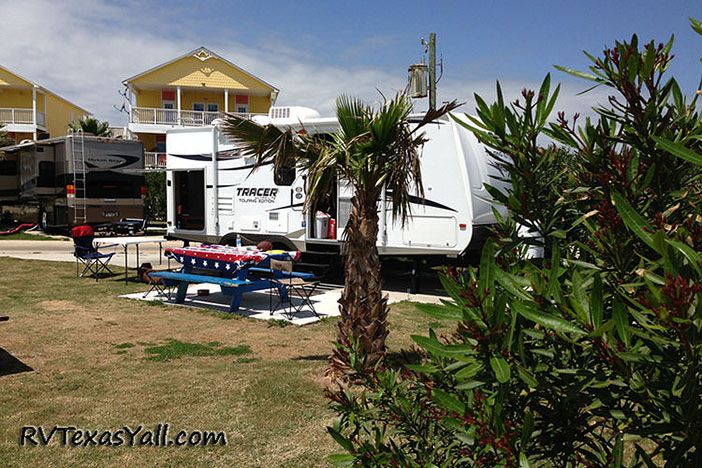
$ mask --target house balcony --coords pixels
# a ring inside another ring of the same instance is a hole
[[[129,130],[134,133],[165,133],[169,129],[177,127],[200,127],[210,125],[218,118],[222,118],[226,115],[221,112],[195,111],[182,109],[179,111],[176,109],[156,108],[132,107],[130,112],[129,123]],[[256,114],[244,113],[238,113],[237,115],[248,118]]]
[[[144,152],[144,168],[148,170],[165,170],[166,166],[166,153],[160,152]]]
[[[27,133],[34,133],[38,130],[46,131],[46,115],[44,112],[36,111],[36,118],[32,108],[0,108],[0,125],[3,125],[2,130],[6,132]]]

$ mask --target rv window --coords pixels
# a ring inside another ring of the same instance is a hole
[[[87,174],[86,183],[87,192],[86,195],[89,198],[114,199],[141,199],[141,187],[145,184],[143,176],[134,174],[127,174],[110,171],[95,171]]]
[[[277,185],[289,186],[292,185],[296,177],[296,171],[294,167],[283,167],[278,170],[274,170],[274,183]]]
[[[39,161],[37,187],[53,187],[56,185],[55,176],[55,163],[48,161]]]
[[[12,176],[17,175],[17,161],[13,160],[0,160],[0,176]]]

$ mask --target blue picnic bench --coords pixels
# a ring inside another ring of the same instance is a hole
[[[149,277],[161,279],[164,285],[170,287],[177,287],[175,302],[180,304],[184,303],[189,284],[209,283],[220,286],[222,293],[231,296],[230,308],[230,312],[234,312],[238,311],[243,295],[243,293],[257,290],[268,289],[271,287],[271,282],[264,280],[253,280],[238,278],[229,278],[183,272],[172,272],[165,271],[149,273]],[[285,290],[280,293],[285,294]]]
[[[220,286],[222,293],[231,296],[230,312],[238,311],[244,292],[268,289],[275,287],[283,301],[287,301],[288,290],[278,282],[271,281],[271,279],[299,278],[308,279],[315,277],[312,273],[296,272],[288,272],[257,267],[249,267],[242,273],[246,274],[250,273],[269,274],[272,278],[257,278],[240,275],[234,278],[221,277],[191,273],[186,271],[177,272],[171,271],[159,271],[147,273],[149,277],[160,280],[166,287],[177,287],[175,302],[180,304],[184,303],[189,284],[209,283]]]

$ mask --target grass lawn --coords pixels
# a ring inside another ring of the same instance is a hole
[[[303,328],[174,306],[117,298],[118,294],[143,290],[145,285],[125,284],[118,279],[96,281],[76,278],[74,264],[0,258],[0,315],[10,315],[10,321],[0,323],[0,361],[12,356],[32,370],[11,374],[0,368],[0,466],[39,466],[76,465],[107,466],[169,465],[326,467],[326,454],[340,451],[324,429],[334,419],[322,394],[323,374],[337,323],[330,319]],[[174,429],[226,431],[228,446],[183,448],[127,447],[64,448],[54,444],[48,447],[18,447],[20,428],[25,425],[43,426],[68,425],[91,430],[116,430],[125,425],[153,427],[160,423],[169,423]],[[389,348],[393,352],[410,346],[409,335],[439,324],[420,313],[411,303],[391,306]]]

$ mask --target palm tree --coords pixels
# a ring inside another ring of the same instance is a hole
[[[84,117],[77,122],[70,122],[69,127],[72,131],[82,131],[87,134],[91,134],[97,136],[107,137],[111,136],[111,131],[109,128],[109,121],[102,122],[97,119],[90,117]]]
[[[340,131],[331,135],[310,135],[305,131],[281,130],[272,125],[262,126],[231,113],[224,119],[223,132],[242,144],[244,153],[256,157],[256,168],[262,164],[272,162],[277,173],[296,166],[308,173],[306,210],[314,212],[316,204],[332,191],[338,176],[353,187],[352,209],[344,231],[345,241],[345,284],[339,303],[341,316],[338,326],[338,340],[330,362],[330,373],[337,377],[350,372],[350,351],[356,355],[354,371],[367,372],[383,362],[386,350],[385,340],[388,334],[386,319],[388,310],[387,298],[382,295],[379,254],[377,248],[379,199],[386,194],[391,198],[393,218],[404,224],[411,215],[410,206],[411,195],[423,195],[419,149],[427,140],[420,128],[459,106],[455,101],[436,110],[432,108],[412,129],[408,123],[412,107],[410,99],[399,93],[394,99],[386,100],[377,110],[357,99],[343,96],[336,100],[336,112]]]

